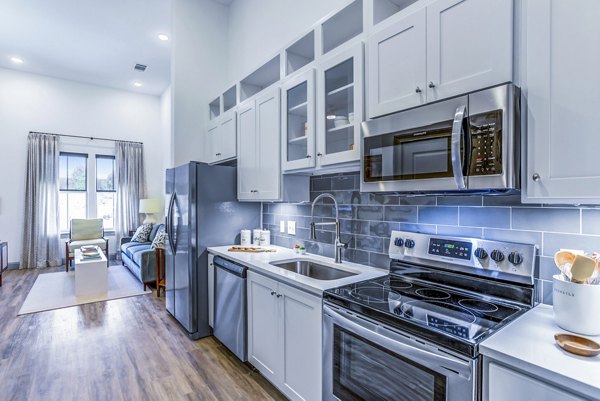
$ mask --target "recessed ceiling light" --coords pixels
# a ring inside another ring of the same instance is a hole
[[[13,63],[17,64],[21,64],[25,61],[24,60],[18,57],[11,57],[10,59]]]
[[[136,87],[141,87],[142,85],[142,83],[140,82],[135,82],[132,84]]]
[[[167,41],[169,40],[169,36],[165,34],[161,33],[162,34],[158,34],[158,36],[157,36],[159,40],[163,41]]]

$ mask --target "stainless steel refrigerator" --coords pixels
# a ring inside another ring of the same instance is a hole
[[[193,162],[166,171],[166,229],[167,233],[165,270],[166,276],[166,309],[183,327],[193,340],[212,334],[208,322],[208,269],[207,247],[233,244],[238,243],[241,229],[258,227],[260,220],[260,203],[237,202],[237,168],[228,166],[213,166],[202,163]]]

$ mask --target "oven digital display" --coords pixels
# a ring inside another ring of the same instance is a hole
[[[429,254],[460,259],[469,260],[471,259],[472,247],[472,243],[463,241],[458,241],[443,239],[431,238],[429,244]]]

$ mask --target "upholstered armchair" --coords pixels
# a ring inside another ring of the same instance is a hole
[[[75,250],[80,248],[83,246],[98,246],[106,255],[108,266],[108,254],[109,248],[108,239],[104,238],[103,219],[72,219],[70,223],[70,239],[65,243],[66,259],[66,271],[68,272],[69,268],[69,264],[73,262]]]

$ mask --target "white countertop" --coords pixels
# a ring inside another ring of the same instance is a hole
[[[544,379],[557,385],[580,392],[586,396],[595,399],[600,399],[600,356],[592,357],[582,357],[571,354],[563,350],[555,343],[554,334],[559,333],[570,333],[560,328],[555,322],[552,306],[544,305],[539,305],[526,313],[481,343],[479,349],[482,354],[489,357]],[[593,337],[584,336],[600,343],[600,336]]]
[[[276,252],[255,253],[233,252],[227,250],[232,246],[222,246],[220,247],[209,247],[208,251],[215,255],[221,256],[225,258],[247,267],[248,269],[287,283],[291,285],[317,295],[321,297],[324,290],[387,275],[389,272],[386,270],[344,261],[343,263],[339,264],[334,263],[333,259],[311,254],[300,255],[289,249],[277,246],[271,246]],[[356,273],[357,275],[335,280],[319,280],[305,276],[271,265],[271,262],[284,260],[298,258],[309,259],[331,267]]]

